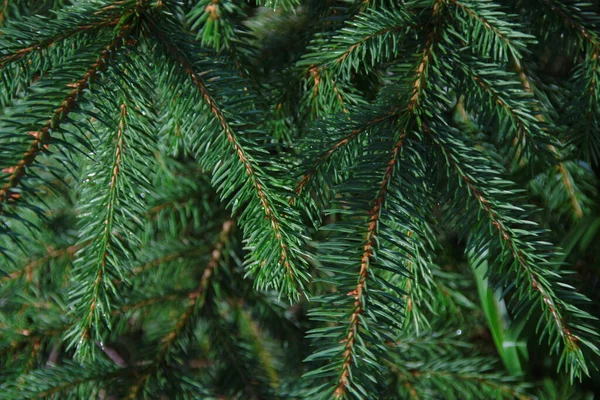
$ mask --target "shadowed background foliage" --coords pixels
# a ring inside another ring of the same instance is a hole
[[[600,224],[598,184],[600,165],[600,8],[597,3],[551,0],[116,0],[0,0],[0,399],[593,399],[599,387],[598,346]]]

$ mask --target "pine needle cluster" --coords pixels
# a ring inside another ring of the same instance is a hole
[[[0,3],[0,399],[587,399],[598,386],[600,291],[600,195],[600,5],[573,0],[9,0]]]

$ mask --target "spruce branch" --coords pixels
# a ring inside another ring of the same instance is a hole
[[[0,58],[0,70],[11,64],[21,60],[35,51],[41,51],[58,44],[60,42],[73,36],[102,28],[116,27],[123,24],[127,20],[135,13],[136,2],[129,0],[119,0],[117,1],[109,2],[106,6],[98,8],[85,8],[79,9],[75,6],[73,11],[65,13],[62,19],[55,21],[44,21],[46,23],[42,34],[35,34],[35,40],[27,40],[30,42],[26,47],[18,48],[14,48],[10,47],[3,49]],[[11,27],[8,29],[2,29],[9,34],[18,35],[19,33],[15,28]],[[33,25],[38,24],[40,19],[30,19],[28,22]]]
[[[187,297],[189,297],[189,293],[179,293],[177,294],[164,294],[143,299],[133,303],[127,303],[120,307],[113,310],[111,313],[112,316],[119,316],[129,312],[149,307],[156,304],[162,304],[175,301],[181,300]]]
[[[565,25],[577,35],[579,39],[592,45],[592,46],[597,48],[600,44],[598,34],[591,29],[586,25],[585,20],[581,14],[580,16],[579,9],[571,1],[565,2],[554,0],[538,0],[537,3],[543,5],[553,12],[557,16],[559,21]]]
[[[560,175],[562,184],[572,206],[573,212],[576,219],[581,219],[583,216],[583,205],[578,196],[576,184],[567,166],[566,162],[562,161],[557,161],[556,168]],[[521,81],[523,87],[525,91],[533,94],[534,92],[533,85],[526,71],[523,67],[522,62],[519,58],[515,57],[513,58],[515,69]],[[547,147],[550,152],[555,155],[556,158],[560,160],[560,154],[558,149],[552,144],[548,144]],[[535,116],[538,121],[543,124],[546,123],[546,118],[540,109],[539,111]]]
[[[120,107],[120,116],[115,137],[115,141],[114,160],[112,165],[107,198],[106,213],[102,230],[101,236],[95,240],[100,240],[99,249],[99,253],[94,263],[96,267],[95,275],[91,281],[91,288],[86,288],[91,294],[85,307],[88,311],[81,323],[80,333],[78,333],[79,338],[75,337],[73,341],[77,343],[87,342],[90,337],[90,329],[99,323],[100,318],[99,314],[105,314],[106,310],[102,310],[103,306],[99,297],[101,294],[101,288],[104,284],[107,265],[109,261],[111,246],[114,246],[114,236],[115,213],[118,191],[117,180],[121,179],[120,174],[122,155],[124,149],[125,121],[127,114],[127,107],[124,102]]]
[[[512,74],[499,72],[495,64],[484,64],[470,65],[466,63],[458,63],[460,69],[473,84],[477,91],[474,97],[468,99],[470,104],[479,104],[483,101],[487,102],[490,108],[495,110],[499,128],[503,128],[507,131],[498,133],[504,145],[509,146],[509,150],[518,161],[523,158],[539,157],[540,151],[548,151],[553,139],[545,132],[539,121],[532,116],[535,112],[534,104],[532,95],[524,90],[520,93],[516,88],[511,92],[506,91],[506,87],[517,86],[518,82],[509,80]]]
[[[85,172],[86,181],[82,188],[81,198],[84,203],[81,208],[80,220],[82,225],[80,232],[81,240],[91,243],[78,252],[73,273],[74,285],[70,292],[70,298],[75,307],[77,322],[65,336],[70,340],[69,346],[75,348],[78,356],[85,358],[90,354],[94,356],[93,341],[101,340],[99,328],[103,322],[109,324],[108,315],[111,310],[111,300],[117,293],[113,282],[127,280],[129,260],[133,258],[132,248],[142,240],[133,233],[141,226],[146,207],[144,198],[149,191],[151,172],[153,138],[148,134],[153,130],[147,119],[148,115],[141,111],[144,103],[131,104],[132,99],[125,96],[120,99],[112,99],[115,110],[106,109],[96,115],[105,124],[110,121],[115,123],[100,127],[100,134],[91,141],[96,148],[98,162],[88,166]],[[110,70],[115,74],[107,76],[109,86],[103,89],[108,90],[133,82],[143,80],[144,76],[128,76],[125,81],[118,71],[125,66],[116,62],[116,68]],[[101,87],[97,96],[102,97]]]
[[[59,129],[61,124],[68,118],[69,114],[77,105],[83,92],[97,76],[99,72],[106,68],[107,61],[112,54],[121,44],[131,25],[126,25],[121,28],[119,33],[116,37],[102,52],[82,77],[69,85],[72,89],[44,126],[37,131],[29,132],[33,139],[30,144],[28,149],[16,164],[3,169],[3,172],[8,175],[4,180],[5,182],[0,190],[0,215],[5,209],[5,205],[9,199],[17,199],[22,196],[17,192],[13,191],[19,184],[27,172],[26,169],[32,165],[38,155],[48,148],[51,137],[51,131]]]
[[[365,301],[366,281],[369,274],[369,265],[374,254],[374,250],[377,244],[376,240],[377,228],[379,224],[379,219],[381,215],[381,210],[384,205],[390,180],[394,170],[400,150],[404,143],[407,135],[407,131],[403,131],[391,152],[390,160],[387,166],[377,195],[372,208],[369,212],[370,217],[363,252],[361,259],[358,282],[355,289],[347,294],[354,297],[354,309],[350,317],[348,332],[346,337],[343,341],[345,344],[345,349],[342,355],[344,360],[341,368],[341,372],[339,380],[334,392],[334,398],[341,398],[347,393],[349,382],[350,369],[354,362],[354,358],[353,351],[355,344],[357,332],[361,327],[360,316],[364,311]]]
[[[168,262],[176,260],[184,256],[194,255],[194,254],[198,253],[198,249],[194,248],[190,249],[185,247],[184,249],[178,250],[169,254],[161,256],[145,263],[145,264],[136,267],[132,270],[132,274],[135,276],[146,272],[151,269],[161,265]]]
[[[239,219],[245,234],[252,238],[249,242],[250,246],[263,249],[268,255],[251,254],[253,259],[249,266],[250,271],[258,275],[257,285],[264,287],[276,287],[292,299],[297,298],[302,291],[303,283],[307,278],[303,268],[299,245],[303,238],[303,233],[298,231],[300,227],[295,220],[295,210],[285,209],[286,202],[269,184],[269,180],[256,160],[243,145],[239,135],[234,129],[201,74],[197,72],[188,54],[182,52],[169,37],[154,25],[150,25],[151,30],[161,43],[170,57],[176,61],[200,95],[212,118],[220,129],[216,131],[217,140],[227,146],[230,153],[227,160],[220,160],[214,163],[213,181],[218,178],[218,190],[224,198],[233,197],[229,204],[236,204],[235,209],[248,201],[250,205]],[[269,231],[267,238],[261,239],[256,238],[256,233],[251,230],[258,222],[249,220],[248,212],[260,207],[268,223],[259,225]],[[244,181],[233,173],[243,170],[246,175]],[[277,269],[284,269],[280,275],[275,275]],[[276,244],[277,249],[269,248],[272,243]],[[247,187],[252,188],[252,196],[248,192]],[[268,274],[270,279],[261,278]],[[239,193],[232,194],[236,188]],[[235,166],[235,170],[231,171],[231,166]],[[223,187],[228,182],[230,187]]]
[[[533,41],[534,37],[522,32],[522,27],[515,23],[508,21],[507,15],[501,11],[498,6],[491,1],[448,0],[447,2],[454,7],[457,15],[469,21],[466,28],[460,31],[466,34],[467,41],[473,50],[487,56],[490,52],[493,60],[506,62],[512,59],[522,59],[524,53],[527,54],[527,45]]]
[[[155,0],[20,0],[0,2],[0,364],[0,399],[41,398],[173,398],[177,400],[305,398],[317,399],[532,399],[539,391],[532,377],[554,382],[583,377],[586,383],[571,382],[573,394],[597,383],[594,375],[598,346],[596,278],[598,219],[594,213],[598,195],[600,41],[598,7],[575,0],[331,0],[323,1]],[[566,394],[560,384],[545,386],[542,397]],[[563,240],[565,255],[551,243]]]
[[[18,382],[14,382],[5,389],[0,395],[0,399],[4,399],[9,400],[17,398],[30,400],[48,398],[59,395],[66,395],[70,391],[75,389],[80,393],[91,396],[97,392],[98,387],[106,384],[118,376],[120,369],[113,365],[101,364],[96,364],[92,369],[90,365],[83,366],[69,362],[61,366],[56,366],[45,369],[39,369],[23,376],[23,380]]]
[[[138,394],[150,376],[168,354],[169,351],[179,338],[183,332],[189,329],[195,315],[198,311],[203,306],[206,299],[206,293],[209,287],[214,271],[218,266],[221,261],[225,245],[229,240],[234,224],[234,222],[230,220],[224,222],[217,242],[213,250],[209,261],[201,277],[200,283],[196,289],[187,296],[187,304],[184,311],[179,317],[172,329],[160,340],[160,345],[151,364],[130,389],[127,399],[133,400],[138,398]]]
[[[499,197],[514,194],[509,188],[487,187],[493,178],[496,185],[507,186],[507,182],[495,173],[481,155],[467,148],[454,138],[447,134],[452,130],[443,120],[431,121],[423,126],[440,149],[448,166],[460,179],[459,187],[464,187],[469,198],[474,201],[478,208],[489,224],[480,235],[489,229],[495,231],[500,245],[501,257],[511,256],[512,262],[500,261],[498,268],[503,280],[515,279],[519,300],[530,296],[532,291],[536,293],[535,303],[542,311],[543,318],[539,322],[546,321],[550,324],[543,330],[552,342],[553,351],[558,351],[559,341],[562,347],[561,362],[568,369],[572,378],[589,373],[582,351],[582,346],[597,353],[599,349],[590,341],[582,336],[591,332],[582,321],[590,316],[570,304],[568,305],[558,296],[559,288],[555,282],[557,275],[551,270],[552,266],[547,248],[549,244],[538,238],[539,233],[528,232],[518,228],[518,224],[536,225],[519,214],[507,215],[511,210],[518,212],[525,212],[520,207],[514,206]],[[474,245],[479,254],[489,246],[483,236],[478,236]],[[482,174],[488,175],[485,179]],[[478,220],[472,223],[479,224]]]
[[[349,111],[348,106],[359,102],[353,95],[351,88],[335,78],[335,73],[331,69],[320,66],[310,66],[304,77],[304,84],[307,89],[303,100],[302,98],[303,108],[310,107],[310,115],[314,118],[318,118],[326,113],[340,111],[346,115]]]
[[[574,38],[583,52],[583,60],[578,62],[571,80],[576,90],[573,100],[579,104],[581,108],[572,106],[567,113],[567,118],[571,126],[569,139],[568,143],[577,145],[579,153],[583,155],[586,161],[598,164],[600,159],[600,144],[597,133],[600,122],[598,118],[598,111],[600,107],[600,37],[597,31],[600,21],[595,11],[590,9],[590,4],[569,1],[565,2],[550,0],[539,0],[535,2],[545,9],[549,10],[548,14],[556,17],[549,20],[563,26],[568,33],[567,37]],[[555,30],[557,26],[544,26],[546,33]],[[581,118],[581,110],[585,110],[585,118]]]
[[[383,123],[395,120],[401,116],[404,110],[397,106],[392,106],[379,115],[359,124],[351,130],[351,132],[339,140],[335,142],[331,148],[319,156],[309,171],[305,173],[297,184],[295,190],[297,196],[301,195],[304,190],[314,178],[320,175],[322,169],[327,169],[332,160],[332,156],[339,152],[342,154],[339,158],[344,158],[344,151],[348,149],[348,145],[357,139],[363,134]],[[441,2],[437,1],[433,3],[432,18],[432,27],[427,36],[426,42],[420,55],[420,61],[415,70],[415,78],[410,89],[411,96],[407,106],[408,114],[418,114],[418,107],[422,99],[426,83],[426,79],[432,60],[434,47],[439,37],[439,30],[437,26],[440,13]],[[294,198],[290,202],[294,204]]]
[[[497,364],[493,358],[481,356],[470,342],[456,338],[456,333],[444,332],[439,329],[416,335],[408,328],[409,334],[403,333],[398,343],[398,347],[389,348],[390,360],[384,361],[389,368],[388,374],[393,382],[392,395],[384,398],[393,398],[393,396],[407,396],[411,398],[429,398],[432,393],[443,392],[448,399],[477,398],[481,397],[499,399],[509,399],[530,400],[534,398],[528,394],[529,385],[521,383],[518,377],[507,376],[505,372],[497,368]]]
[[[357,397],[367,393],[365,387],[366,379],[372,379],[366,371],[364,380],[359,378],[351,372],[357,365],[359,355],[355,354],[357,345],[366,358],[372,358],[376,349],[365,349],[365,343],[377,341],[374,330],[388,324],[387,329],[394,327],[393,318],[385,313],[389,312],[384,301],[377,300],[377,284],[367,292],[367,281],[369,277],[378,282],[370,268],[377,252],[378,268],[400,273],[403,269],[397,265],[392,254],[381,246],[385,239],[405,253],[409,264],[414,244],[411,242],[413,229],[412,221],[404,215],[406,209],[396,196],[392,202],[391,210],[386,214],[387,223],[381,220],[392,179],[393,179],[404,143],[415,127],[422,122],[421,118],[423,99],[426,95],[427,84],[426,77],[430,69],[435,67],[435,57],[434,52],[440,32],[438,25],[441,3],[436,1],[432,8],[433,25],[428,33],[419,61],[406,78],[406,112],[400,115],[398,123],[399,134],[389,155],[389,159],[385,165],[383,176],[379,182],[376,196],[368,213],[366,234],[360,258],[360,266],[356,285],[346,294],[354,299],[349,318],[349,325],[340,341],[343,345],[340,353],[332,354],[331,366],[311,372],[311,374],[329,376],[331,372],[337,372],[335,385],[330,393],[336,398],[347,398],[350,394]],[[382,235],[383,227],[409,226],[407,239],[394,239],[387,235]],[[395,287],[394,294],[384,295],[385,301],[399,305],[400,301],[397,297],[399,290]],[[320,351],[308,359],[325,358],[330,351]],[[376,309],[380,319],[370,316],[368,320],[362,314],[371,315]],[[341,363],[334,361],[341,355],[342,359]],[[319,337],[320,331],[315,331],[314,336]]]
[[[24,276],[25,276],[27,282],[31,282],[33,271],[42,266],[48,261],[66,256],[71,259],[73,258],[74,254],[87,244],[83,243],[81,244],[75,244],[64,248],[58,249],[49,248],[47,254],[41,257],[33,259],[26,263],[24,267],[18,270],[14,271],[3,277],[0,280],[5,286],[8,282],[17,280]]]
[[[296,195],[298,196],[302,195],[304,190],[321,170],[327,168],[327,165],[331,163],[330,159],[335,154],[344,150],[348,144],[355,140],[370,129],[379,124],[395,118],[398,116],[397,110],[395,108],[382,115],[375,117],[355,128],[348,134],[340,140],[336,141],[331,148],[318,157],[312,168],[304,174],[297,184],[295,190]],[[292,205],[295,199],[291,199]]]
[[[335,35],[330,41],[322,43],[317,39],[312,47],[314,54],[302,60],[299,66],[308,66],[310,72],[320,74],[322,69],[332,69],[347,78],[352,72],[359,70],[361,63],[368,59],[371,67],[398,54],[400,47],[396,41],[405,39],[401,33],[407,31],[411,26],[413,21],[411,16],[404,7],[398,7],[393,10],[368,10],[359,14]]]
[[[253,347],[258,359],[265,374],[269,381],[269,386],[276,388],[280,386],[280,380],[278,372],[275,365],[276,360],[273,358],[272,349],[267,348],[264,344],[266,342],[264,332],[262,332],[257,322],[252,317],[248,311],[241,308],[238,301],[237,307],[237,311],[242,324],[246,325],[246,336]]]

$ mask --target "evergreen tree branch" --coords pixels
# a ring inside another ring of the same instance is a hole
[[[368,213],[369,217],[364,244],[360,256],[360,266],[357,283],[347,294],[354,299],[349,318],[349,326],[344,330],[345,334],[340,341],[343,345],[341,353],[335,354],[330,366],[313,374],[323,374],[334,367],[339,371],[332,394],[336,398],[347,398],[348,394],[366,393],[362,381],[351,373],[359,358],[356,352],[357,345],[369,357],[373,357],[373,349],[366,350],[365,343],[375,341],[374,330],[379,328],[381,324],[389,324],[394,327],[393,317],[387,317],[384,303],[377,300],[377,280],[370,270],[377,250],[379,268],[391,271],[399,271],[396,259],[381,246],[382,240],[390,241],[392,245],[397,246],[410,257],[413,248],[410,243],[411,228],[407,229],[409,233],[406,240],[401,239],[397,240],[383,234],[380,230],[384,226],[390,227],[405,224],[410,226],[411,222],[402,214],[406,209],[398,203],[398,197],[394,198],[392,207],[387,216],[391,221],[386,223],[381,220],[390,185],[399,160],[402,147],[415,126],[421,123],[422,104],[427,85],[426,76],[435,63],[434,49],[439,38],[440,30],[438,25],[441,21],[439,17],[442,5],[439,0],[432,5],[432,26],[429,32],[418,63],[407,77],[406,88],[406,112],[400,115],[399,134],[389,155],[382,178],[379,182],[377,194]],[[367,302],[367,280],[370,276],[374,281],[375,288],[371,287],[370,298]],[[381,317],[380,322],[375,318],[367,320],[364,316],[375,312]],[[319,359],[327,353],[323,351],[313,355],[311,359]],[[389,298],[398,294],[385,295],[385,300],[395,302]],[[340,365],[333,360],[341,355],[342,361]],[[364,331],[368,338],[362,338],[360,331]],[[368,326],[368,322],[372,322],[374,326]],[[315,331],[315,336],[318,337],[319,333]]]
[[[408,396],[412,398],[428,398],[435,393],[444,393],[444,397],[450,399],[481,398],[532,400],[532,397],[527,394],[528,385],[520,382],[518,378],[507,376],[504,370],[496,370],[496,362],[493,358],[479,356],[470,342],[457,340],[454,334],[441,333],[437,330],[422,335],[403,334],[398,348],[390,348],[390,360],[385,361],[397,391],[392,390],[392,396]]]
[[[99,298],[101,294],[101,288],[104,284],[107,264],[110,264],[109,258],[111,255],[111,246],[114,246],[114,240],[115,209],[117,206],[118,189],[117,180],[122,178],[120,174],[122,159],[122,154],[124,150],[125,120],[127,116],[127,107],[124,102],[120,107],[120,116],[115,137],[115,141],[114,160],[111,169],[107,199],[105,219],[103,221],[103,225],[101,235],[97,240],[100,242],[98,256],[94,262],[95,268],[95,272],[93,278],[90,282],[92,286],[85,289],[91,292],[89,298],[85,307],[88,311],[80,324],[81,328],[80,338],[74,338],[73,341],[78,343],[87,342],[90,336],[90,330],[92,326],[99,323],[99,319],[97,307],[101,309],[100,313],[105,314],[101,300]]]
[[[190,295],[188,292],[183,294],[179,293],[177,294],[162,294],[158,296],[154,296],[147,298],[141,300],[134,303],[127,303],[111,312],[111,316],[117,316],[122,315],[128,312],[145,308],[149,307],[155,304],[162,304],[166,302],[181,300],[185,298],[189,299]]]
[[[516,30],[514,28],[522,28],[518,25],[507,21],[507,15],[504,13],[491,1],[447,0],[447,2],[455,7],[457,13],[471,23],[461,30],[468,37],[467,42],[472,45],[473,50],[481,53],[486,57],[488,52],[492,53],[492,59],[499,61],[507,61],[511,59],[521,59],[524,52],[527,53],[527,44],[531,43],[534,37]]]
[[[218,141],[225,139],[223,147],[228,146],[235,159],[218,160],[214,165],[213,180],[218,179],[219,184],[218,191],[223,197],[228,197],[237,189],[241,192],[234,195],[236,205],[234,210],[243,203],[251,202],[240,218],[240,222],[246,234],[253,238],[250,244],[264,249],[268,256],[258,259],[258,254],[250,254],[255,258],[249,267],[251,271],[258,273],[257,285],[268,287],[272,286],[282,290],[292,299],[299,295],[306,277],[305,273],[300,267],[301,258],[296,259],[300,252],[299,244],[304,235],[299,232],[300,226],[292,219],[295,211],[282,208],[286,203],[272,188],[273,181],[267,178],[254,158],[243,145],[239,133],[235,132],[224,112],[209,89],[205,80],[200,73],[196,72],[194,64],[187,54],[182,52],[169,37],[154,25],[150,23],[150,28],[171,58],[175,60],[198,91],[212,118],[220,129]],[[256,209],[260,208],[268,223],[265,227],[269,232],[266,238],[256,239],[256,232],[247,232],[258,222],[249,220],[247,213]],[[245,172],[247,180],[242,180],[234,174],[238,169],[232,170],[232,166]],[[269,263],[276,263],[277,269],[284,268],[283,276],[275,275],[276,271]],[[247,193],[246,186],[250,187],[254,194]],[[270,248],[271,243],[275,244],[278,249]],[[228,183],[232,186],[225,188],[223,185]],[[266,275],[271,275],[270,279],[264,280]],[[272,259],[276,251],[277,257]]]
[[[552,0],[537,0],[537,4],[550,12],[546,13],[555,17],[547,19],[552,23],[557,23],[570,33],[567,37],[574,36],[584,52],[583,60],[579,62],[572,77],[572,82],[575,88],[574,100],[581,107],[567,107],[567,119],[571,125],[569,143],[577,145],[580,154],[589,162],[598,164],[600,157],[600,141],[597,134],[600,122],[598,116],[600,112],[600,37],[597,31],[600,21],[595,11],[590,9],[590,4],[567,1],[567,2]],[[554,31],[557,27],[546,22],[545,31]],[[585,110],[585,119],[581,118],[581,110]]]
[[[23,380],[9,383],[0,395],[0,399],[11,400],[17,398],[30,400],[48,398],[59,395],[67,395],[68,391],[76,389],[83,395],[91,396],[95,391],[97,394],[97,387],[106,385],[120,374],[120,368],[116,368],[114,365],[96,364],[92,369],[90,365],[83,366],[68,362],[64,365],[43,369],[39,369],[23,376]]]
[[[179,338],[182,333],[188,329],[196,313],[203,305],[206,299],[206,291],[208,290],[211,279],[221,259],[224,247],[229,240],[230,235],[234,225],[233,221],[229,220],[223,223],[219,239],[215,246],[210,259],[203,273],[199,286],[192,292],[188,295],[188,299],[186,307],[184,311],[179,317],[173,328],[161,339],[159,347],[150,367],[144,372],[130,390],[127,399],[134,400],[138,398],[138,394],[152,373],[154,368],[157,368],[159,364],[167,355],[170,349]]]
[[[386,168],[379,190],[378,194],[369,213],[370,217],[365,242],[364,248],[361,259],[358,282],[355,289],[347,294],[354,297],[354,309],[350,317],[348,332],[343,342],[345,345],[345,349],[342,355],[344,361],[341,368],[341,372],[339,380],[334,392],[334,398],[341,398],[347,393],[349,382],[350,370],[354,362],[354,357],[353,352],[355,344],[357,332],[360,328],[360,315],[364,313],[366,285],[366,281],[369,274],[369,266],[375,250],[377,243],[376,235],[382,208],[384,205],[390,180],[392,176],[399,154],[400,150],[404,143],[407,135],[407,131],[403,131],[391,152],[390,160]]]
[[[358,104],[360,97],[352,87],[348,83],[338,79],[334,71],[330,68],[323,66],[314,65],[309,67],[304,77],[305,94],[301,100],[301,105],[303,109],[308,109],[312,118],[317,119],[324,115],[339,111],[345,114],[349,112],[349,106]]]
[[[257,323],[252,317],[248,311],[239,308],[239,314],[244,323],[248,325],[248,332],[245,336],[249,336],[250,341],[254,345],[257,356],[261,363],[261,365],[265,372],[265,374],[269,379],[269,385],[274,388],[280,387],[280,379],[277,370],[274,365],[275,361],[268,349],[264,346],[263,342],[265,341],[264,335]]]
[[[76,34],[90,30],[103,27],[114,27],[122,20],[122,17],[94,23],[87,25],[82,25],[57,37],[54,37],[15,51],[11,54],[0,58],[0,69],[1,69],[8,65],[24,58],[32,52],[43,50],[54,45],[59,42]]]
[[[565,162],[559,161],[556,166],[557,169],[561,177],[561,181],[568,196],[576,219],[581,219],[583,216],[583,207],[578,198],[576,192],[576,186],[572,176],[567,167]],[[520,79],[525,91],[533,94],[534,93],[531,82],[522,64],[522,60],[514,56],[514,63],[515,69]],[[547,145],[549,151],[556,156],[557,160],[561,158],[558,150],[552,143]],[[536,114],[536,119],[541,123],[546,123],[545,118],[541,111]]]
[[[569,369],[572,377],[579,377],[589,373],[582,350],[582,346],[598,354],[598,348],[581,335],[592,332],[581,322],[590,316],[566,302],[558,296],[554,281],[557,277],[556,273],[550,270],[549,252],[540,250],[550,244],[537,238],[538,233],[530,233],[518,228],[516,224],[536,225],[518,214],[511,216],[505,215],[511,211],[523,210],[497,197],[515,193],[508,188],[498,188],[507,185],[479,154],[471,150],[447,134],[450,129],[442,120],[426,122],[423,126],[440,149],[448,166],[460,178],[460,185],[465,187],[467,197],[473,201],[489,223],[489,229],[497,232],[502,256],[510,256],[512,263],[503,260],[497,268],[508,265],[508,269],[498,273],[506,274],[500,279],[508,280],[510,275],[515,281],[520,300],[533,291],[538,296],[536,303],[542,310],[543,319],[549,323],[545,330],[553,342],[552,348],[557,351],[559,340],[562,344],[561,362]],[[476,238],[476,243],[482,245],[474,250],[480,254],[488,245],[481,244],[487,228]],[[496,187],[487,187],[492,179],[496,180]],[[564,296],[574,296],[573,292]],[[484,178],[482,174],[490,175]]]
[[[264,0],[246,5],[237,0],[19,0],[0,2],[0,340],[0,400],[27,398],[173,398],[177,400],[303,398],[317,399],[530,399],[531,374],[511,376],[516,371],[536,371],[557,381],[591,374],[599,352],[593,272],[600,221],[595,217],[600,116],[600,40],[598,7],[575,0],[284,0]],[[566,242],[564,256],[551,242],[578,220]],[[536,343],[511,342],[518,334],[540,340]],[[258,5],[287,5],[274,13]],[[561,264],[568,259],[577,269],[572,273]],[[505,179],[508,170],[523,188]],[[305,292],[313,294],[310,304],[300,299]],[[531,203],[544,205],[539,215]]]
[[[21,158],[15,165],[4,168],[3,172],[8,175],[3,186],[0,190],[0,215],[4,210],[6,202],[10,199],[18,199],[20,194],[13,191],[18,185],[27,172],[26,169],[33,164],[37,156],[47,148],[51,137],[50,132],[59,128],[62,122],[66,120],[69,114],[76,106],[80,100],[82,92],[89,87],[90,83],[95,79],[99,72],[105,69],[108,60],[112,52],[120,46],[131,25],[126,25],[121,28],[119,33],[113,41],[106,47],[87,71],[78,81],[73,82],[70,86],[72,89],[65,99],[42,128],[34,132],[29,132],[33,139],[28,149]]]
[[[304,190],[321,170],[325,168],[333,155],[344,150],[345,147],[351,142],[355,140],[362,134],[378,124],[394,118],[398,116],[397,110],[394,107],[392,110],[384,114],[371,119],[353,130],[343,138],[335,143],[332,147],[321,155],[310,170],[304,174],[298,183],[295,189],[296,195],[300,196]],[[291,199],[292,203],[293,203],[295,199]]]
[[[409,369],[410,375],[418,381],[426,377],[440,380],[454,388],[459,387],[462,382],[469,382],[469,385],[475,385],[480,389],[484,388],[488,390],[492,390],[501,394],[502,398],[524,400],[532,400],[532,397],[523,394],[522,391],[517,391],[513,386],[496,381],[497,377],[488,377],[483,374],[475,372],[452,371],[447,368],[447,366],[443,366],[443,370],[427,369]],[[474,360],[468,360],[471,365],[464,366],[470,370]],[[490,362],[490,360],[486,360],[483,362]]]
[[[588,43],[597,49],[600,47],[600,38],[598,37],[597,33],[587,27],[583,19],[579,17],[578,12],[579,10],[573,8],[570,4],[555,0],[538,0],[537,3],[542,4],[552,11],[564,25],[576,33],[580,40]]]
[[[334,143],[330,149],[318,157],[312,168],[302,176],[295,189],[296,195],[300,195],[309,184],[319,173],[321,169],[327,168],[333,155],[346,149],[347,145],[351,143],[361,135],[381,123],[398,118],[403,110],[396,106],[393,106],[383,114],[370,119],[364,122],[338,141]],[[410,100],[408,104],[408,113],[413,114],[418,107],[423,95],[426,79],[433,54],[434,43],[438,40],[439,30],[436,25],[440,14],[440,8],[443,2],[435,1],[433,5],[432,18],[433,29],[429,32],[426,42],[420,57],[420,62],[416,69],[416,78],[413,82],[413,86],[410,90],[411,94]],[[290,203],[294,204],[294,198]]]
[[[151,269],[160,265],[167,262],[173,261],[183,256],[187,256],[192,255],[198,252],[198,249],[195,248],[191,249],[185,248],[160,257],[154,259],[148,262],[143,265],[136,267],[131,271],[134,276],[146,272]]]
[[[154,140],[149,134],[153,129],[147,119],[149,115],[142,111],[145,103],[137,101],[133,107],[133,99],[124,96],[120,99],[114,99],[114,92],[110,92],[113,110],[105,109],[98,115],[99,121],[104,121],[99,135],[92,139],[96,152],[96,162],[88,167],[85,176],[92,177],[82,187],[81,227],[80,234],[82,240],[92,242],[78,253],[73,273],[74,285],[70,292],[70,298],[75,307],[77,322],[65,336],[70,339],[70,347],[75,347],[77,356],[84,358],[90,354],[94,356],[95,347],[92,342],[100,339],[99,329],[103,321],[109,324],[108,315],[111,309],[111,298],[116,295],[114,280],[124,280],[133,255],[131,248],[142,241],[134,232],[141,227],[143,217],[147,208],[144,198],[150,190],[152,155]],[[100,89],[109,90],[146,80],[144,76],[131,73],[121,76],[118,71],[127,69],[127,64],[119,64],[124,60],[115,60],[115,68],[111,69],[114,75],[106,75],[111,85],[98,89],[98,97],[104,97]]]
[[[397,54],[400,49],[395,40],[404,40],[404,35],[398,35],[408,30],[414,24],[411,16],[404,7],[397,7],[393,10],[375,10],[371,9],[361,13],[337,34],[327,42],[317,39],[313,44],[311,49],[314,53],[304,58],[299,66],[308,66],[310,71],[320,73],[322,69],[329,68],[341,73],[344,78],[348,77],[350,73],[357,70],[366,59],[370,59],[371,66]]]
[[[514,154],[517,159],[528,156],[533,157],[543,149],[548,149],[552,139],[542,128],[533,116],[535,107],[533,95],[525,91],[520,92],[515,88],[512,93],[505,89],[512,84],[516,86],[517,82],[511,82],[509,73],[500,72],[495,64],[480,64],[473,66],[466,63],[459,63],[460,69],[472,83],[477,90],[476,95],[468,99],[470,104],[480,104],[485,100],[495,112],[499,127],[505,127],[506,132],[497,132],[505,144],[510,140],[510,152]],[[504,124],[507,119],[510,124]]]
[[[13,281],[25,276],[27,282],[30,282],[32,278],[32,274],[35,269],[41,267],[48,261],[66,256],[71,259],[73,258],[74,254],[87,244],[85,242],[80,244],[76,244],[64,248],[58,249],[49,248],[47,254],[41,257],[28,261],[24,267],[5,276],[0,279],[3,284],[7,284],[7,282]]]
[[[136,2],[131,0],[119,0],[114,1],[103,7],[89,9],[84,6],[80,9],[74,7],[72,11],[66,13],[61,20],[55,21],[44,21],[45,25],[41,34],[37,33],[34,40],[28,40],[30,43],[25,47],[14,49],[9,47],[0,57],[0,70],[13,63],[23,59],[33,52],[44,50],[66,39],[81,33],[92,31],[101,28],[115,27],[127,20],[135,13]],[[41,19],[30,19],[32,25],[39,23]],[[8,34],[13,33],[13,29],[9,29]],[[18,31],[14,30],[14,34],[18,34]],[[19,42],[23,42],[22,38]]]

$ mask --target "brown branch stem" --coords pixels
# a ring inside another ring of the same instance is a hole
[[[19,198],[21,196],[17,193],[12,192],[12,189],[16,188],[27,172],[27,168],[31,166],[39,154],[47,147],[51,137],[50,132],[59,128],[62,122],[66,120],[69,114],[79,102],[79,98],[83,90],[89,87],[90,82],[95,78],[98,73],[104,69],[111,54],[121,43],[129,28],[129,25],[122,28],[121,32],[103,51],[81,79],[69,85],[72,89],[61,104],[54,112],[50,118],[40,130],[28,133],[34,138],[29,147],[20,160],[14,165],[2,171],[9,174],[7,181],[0,190],[0,214],[2,214],[7,200]]]
[[[280,254],[279,263],[283,264],[290,279],[294,274],[289,258],[288,250],[284,240],[280,225],[279,218],[265,191],[265,185],[257,175],[257,172],[249,156],[240,143],[236,135],[228,123],[224,114],[210,93],[201,74],[195,72],[193,65],[158,29],[154,29],[155,33],[171,55],[182,67],[191,80],[194,85],[200,92],[204,101],[209,107],[211,112],[221,127],[239,160],[242,164],[251,182],[266,217],[270,221],[270,225],[280,248]]]
[[[161,360],[163,360],[172,345],[188,325],[189,322],[195,314],[195,310],[203,305],[206,298],[205,295],[209,285],[211,278],[221,259],[224,247],[229,239],[229,235],[233,228],[235,222],[228,220],[223,224],[219,239],[212,252],[209,262],[202,275],[199,286],[193,292],[189,293],[188,298],[187,305],[184,311],[178,319],[173,329],[166,335],[162,339],[156,355],[151,365],[155,368]],[[150,367],[138,380],[131,389],[127,398],[133,400],[137,398],[139,391],[149,377],[153,370]]]
[[[347,294],[354,297],[354,310],[350,317],[350,324],[348,332],[343,342],[345,342],[345,349],[343,355],[344,360],[340,377],[333,396],[340,399],[347,390],[349,383],[350,368],[353,362],[353,352],[357,334],[359,329],[360,317],[364,310],[364,292],[366,288],[366,281],[371,261],[376,245],[376,237],[382,209],[384,205],[388,189],[400,151],[405,141],[408,131],[404,130],[401,134],[391,153],[391,157],[388,163],[381,183],[378,194],[369,213],[370,217],[361,260],[358,283],[355,289]]]

